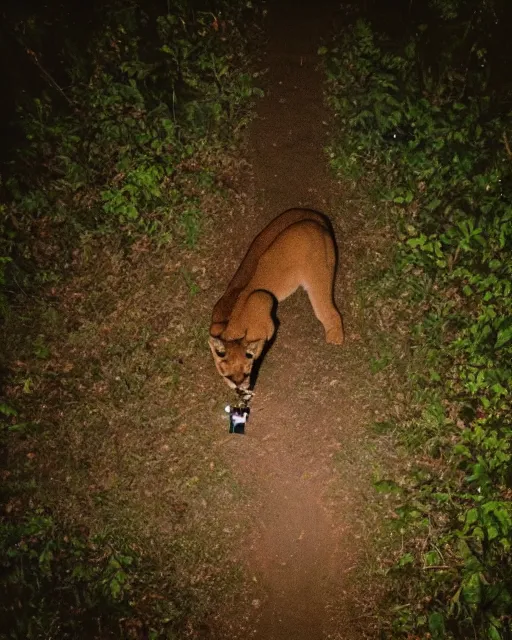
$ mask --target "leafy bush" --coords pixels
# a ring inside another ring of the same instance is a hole
[[[1,588],[0,610],[2,618],[1,638],[32,639],[54,637],[64,638],[175,637],[174,633],[183,628],[188,611],[182,594],[168,592],[170,576],[166,580],[166,597],[156,597],[157,586],[150,584],[156,573],[144,560],[142,552],[134,545],[124,545],[110,536],[92,536],[82,529],[62,529],[51,516],[39,509],[26,515],[22,520],[16,519],[4,523],[0,531],[0,562]]]
[[[396,219],[397,247],[395,267],[384,277],[389,288],[402,290],[400,299],[411,319],[421,318],[410,330],[414,355],[409,368],[414,405],[403,419],[403,441],[431,456],[429,463],[418,464],[411,479],[402,486],[402,505],[397,509],[398,527],[409,532],[409,547],[392,572],[399,587],[392,629],[400,637],[509,639],[511,631],[512,571],[510,548],[512,536],[511,469],[512,423],[512,165],[512,94],[496,60],[511,8],[502,2],[431,1],[426,14],[399,38],[390,39],[367,21],[357,20],[326,53],[329,100],[340,122],[338,135],[328,150],[334,170],[350,178],[368,176]]]
[[[57,37],[68,28],[60,15],[45,25],[42,15],[28,17],[12,26],[47,83],[40,95],[26,97],[19,108],[18,123],[24,140],[4,178],[5,204],[0,211],[0,255],[14,259],[16,266],[44,257],[54,264],[68,243],[80,232],[112,232],[127,237],[142,233],[164,241],[170,233],[183,233],[189,243],[197,236],[199,196],[206,186],[212,188],[214,170],[213,151],[232,142],[234,133],[246,122],[248,101],[260,92],[253,87],[253,79],[247,68],[246,37],[241,31],[243,11],[248,11],[243,2],[196,3],[185,0],[175,1],[166,8],[158,3],[119,3],[113,0],[91,13],[85,42],[63,41],[60,64],[47,69],[44,65],[55,57],[54,26],[58,25]],[[44,237],[44,251],[37,250],[31,237]]]

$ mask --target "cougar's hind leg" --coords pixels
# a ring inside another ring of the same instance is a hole
[[[325,331],[326,341],[333,344],[342,344],[344,340],[344,336],[342,318],[334,302],[334,284],[336,265],[336,257],[334,248],[330,237],[325,239],[326,260],[319,260],[312,263],[311,268],[310,280],[306,288],[311,303],[315,314],[324,327]]]

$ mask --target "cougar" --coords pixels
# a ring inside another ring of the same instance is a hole
[[[306,290],[316,316],[325,329],[326,342],[334,344],[342,344],[344,337],[341,315],[335,305],[333,294],[336,265],[336,247],[330,221],[326,216],[312,210],[302,209],[290,209],[281,214],[269,223],[254,239],[239,267],[223,295],[214,306],[210,329],[209,343],[217,370],[231,388],[245,390],[249,388],[253,364],[261,355],[265,345],[274,335],[273,311],[275,303],[284,300],[301,286]]]

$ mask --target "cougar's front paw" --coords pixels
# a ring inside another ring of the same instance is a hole
[[[343,329],[339,327],[333,327],[326,332],[326,339],[327,343],[339,345],[343,344],[344,340],[344,336]]]

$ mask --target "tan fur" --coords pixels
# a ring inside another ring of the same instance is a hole
[[[332,299],[336,265],[336,250],[330,225],[326,217],[314,211],[303,209],[291,209],[278,216],[255,238],[235,275],[213,310],[209,342],[217,369],[231,387],[248,388],[253,363],[261,354],[266,342],[272,338],[275,329],[272,317],[272,310],[275,300],[280,301],[288,297],[300,286],[306,290],[316,316],[324,326],[327,343],[342,344],[343,338],[342,319]]]

